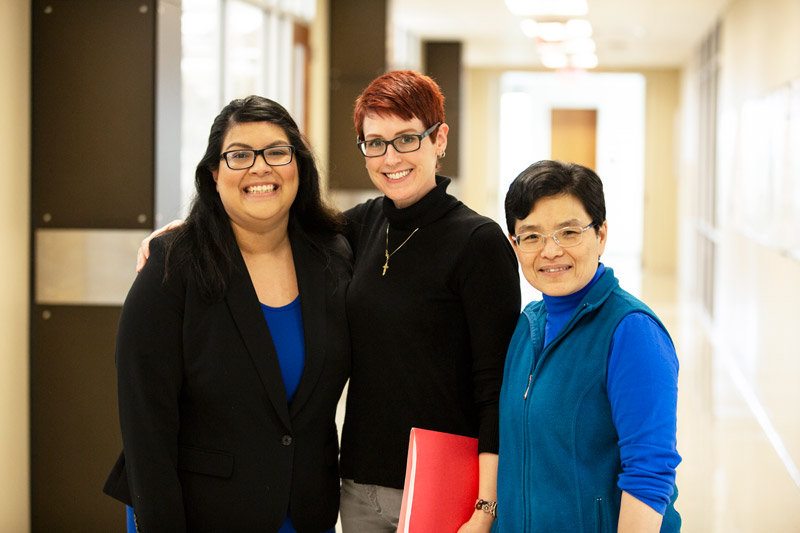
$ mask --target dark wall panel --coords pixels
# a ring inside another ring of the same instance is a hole
[[[97,234],[116,229],[119,235],[152,227],[154,210],[156,98],[156,39],[159,16],[155,0],[32,0],[32,174],[31,195],[32,230],[35,235]],[[31,295],[31,519],[34,533],[67,531],[104,532],[125,530],[125,506],[102,493],[103,484],[121,448],[117,406],[114,346],[120,307],[71,298],[73,287],[64,286],[69,304],[53,305],[36,299],[36,276]],[[95,298],[103,296],[90,289],[105,281],[96,259],[87,255],[49,265],[64,280],[83,280],[85,292]],[[49,250],[55,257],[88,254],[88,248],[65,247]],[[32,271],[37,273],[41,258],[38,250],[32,260]],[[167,11],[179,19],[180,5],[173,2]]]
[[[386,28],[387,6],[386,0],[330,0],[330,105],[329,146],[330,156],[329,167],[331,188],[344,189],[363,189],[372,187],[365,169],[364,160],[356,145],[356,134],[352,119],[355,99],[374,78],[384,73],[386,69]]]
[[[425,72],[437,81],[445,97],[445,113],[446,121],[450,128],[448,136],[448,145],[446,151],[446,156],[440,163],[439,173],[452,178],[459,177],[459,153],[461,123],[460,119],[462,68],[461,62],[462,46],[461,42],[426,42],[424,47],[425,65]]]
[[[66,228],[110,228],[127,229],[153,227],[154,113],[155,2],[151,0],[33,0],[32,145],[33,227]]]
[[[123,505],[102,493],[103,484],[121,449],[116,398],[116,377],[114,361],[115,336],[121,308],[114,307],[34,306],[32,319],[31,368],[31,390],[32,532],[53,532],[66,531],[97,532],[124,531],[125,509]]]

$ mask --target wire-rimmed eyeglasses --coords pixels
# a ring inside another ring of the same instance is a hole
[[[563,248],[575,246],[579,245],[582,241],[583,232],[595,226],[594,222],[584,227],[576,226],[568,226],[555,231],[551,234],[546,235],[536,232],[528,232],[512,236],[512,238],[519,249],[523,252],[537,252],[543,248],[548,237],[552,237],[555,243]]]
[[[255,164],[257,155],[262,155],[266,163],[271,166],[280,166],[287,165],[292,162],[294,150],[294,146],[284,145],[277,145],[264,148],[260,150],[243,149],[228,151],[221,154],[220,159],[224,159],[228,167],[232,170],[242,170],[251,168]]]
[[[419,150],[422,140],[433,132],[441,123],[437,122],[421,134],[404,134],[391,140],[376,139],[372,139],[364,141],[356,141],[364,157],[378,157],[385,154],[389,145],[392,145],[397,152],[402,153],[407,153]]]

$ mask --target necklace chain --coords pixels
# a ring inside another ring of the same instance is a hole
[[[389,258],[402,248],[408,241],[419,229],[418,226],[395,250],[390,253],[388,250],[389,240],[389,223],[387,223],[386,234],[385,263],[382,267],[382,276],[385,276],[386,272],[389,267]]]

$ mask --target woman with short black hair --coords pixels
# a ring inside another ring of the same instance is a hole
[[[506,358],[500,402],[500,447],[498,477],[498,519],[495,530],[503,533],[568,531],[679,532],[681,519],[674,507],[676,497],[675,470],[681,459],[676,449],[676,423],[678,360],[669,333],[651,309],[621,288],[611,269],[599,262],[609,236],[602,183],[593,170],[579,165],[554,161],[539,161],[522,172],[511,185],[505,200],[508,232],[526,280],[543,294],[543,300],[529,303],[520,316]]]

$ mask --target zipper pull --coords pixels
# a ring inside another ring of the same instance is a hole
[[[531,383],[532,379],[532,372],[529,376],[529,380],[527,386],[523,399],[526,400],[527,398]]]

